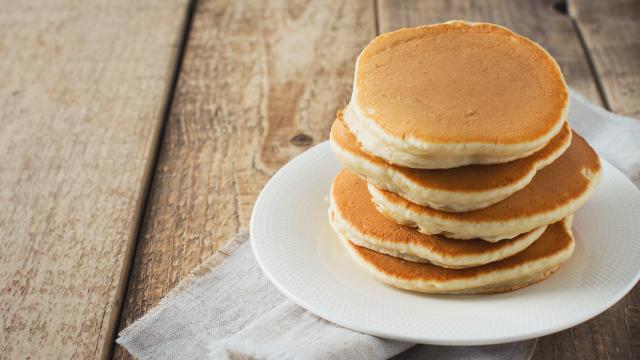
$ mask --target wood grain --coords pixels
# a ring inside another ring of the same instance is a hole
[[[568,11],[582,37],[584,44],[591,60],[605,100],[605,105],[615,112],[640,117],[640,29],[640,1],[613,1],[603,2],[579,0],[571,0],[568,4]],[[636,285],[627,296],[601,315],[586,323],[555,335],[541,338],[534,354],[533,359],[566,358],[609,358],[620,359],[637,358],[640,351],[640,286]]]
[[[2,1],[0,18],[0,358],[101,358],[109,355],[117,322],[138,221],[175,63],[187,4],[182,0],[164,2],[119,0],[106,2],[50,1],[40,0],[27,2]]]
[[[437,1],[410,1],[396,2],[383,0],[378,7],[379,11],[380,30],[384,32],[400,27],[413,26],[455,19],[495,22],[506,26],[538,42],[550,52],[558,61],[569,85],[583,94],[592,101],[602,104],[595,78],[588,61],[588,51],[583,50],[580,38],[572,19],[554,8],[555,3],[548,1],[474,1],[468,0],[443,2]],[[640,306],[638,302],[638,286],[626,298],[610,309],[596,318],[588,322],[556,334],[540,338],[533,355],[534,359],[585,358],[628,358],[640,353],[636,334],[640,333]],[[628,62],[620,80],[613,77],[605,82],[620,92],[631,93],[636,90],[630,90],[637,78],[639,66],[633,71],[627,69],[635,60],[622,60],[631,55],[620,50],[615,61],[611,58],[600,61],[615,66],[614,62]],[[634,72],[635,79],[627,79],[625,73]],[[606,85],[603,91],[608,100],[611,95]],[[616,19],[608,19],[606,23],[614,23]],[[630,31],[630,38],[639,32]],[[607,42],[603,39],[602,48],[606,48]],[[621,47],[626,41],[620,41],[616,43]],[[625,112],[622,107],[617,107],[621,112]],[[618,69],[609,71],[617,73]]]
[[[121,326],[125,327],[159,301],[174,285],[240,229],[247,228],[253,203],[265,182],[286,162],[309,147],[326,139],[336,111],[346,104],[350,94],[355,60],[358,53],[375,35],[375,17],[372,2],[314,1],[229,1],[198,1],[169,120],[164,136],[157,169],[131,275]],[[125,351],[118,347],[113,357],[128,357]]]
[[[378,7],[380,32],[387,32],[403,27],[410,27],[456,19],[472,21],[480,21],[496,23],[507,27],[538,42],[558,61],[568,84],[594,102],[601,103],[597,88],[584,53],[571,21],[568,17],[555,11],[550,1],[536,1],[522,0],[511,1],[497,0],[479,1],[465,0],[441,1],[395,1],[381,0]]]
[[[568,4],[568,13],[574,21],[576,29],[581,36],[590,58],[607,107],[614,112],[637,117],[640,116],[640,32],[640,1],[598,1],[570,0]],[[557,334],[541,338],[532,359],[573,358],[602,358],[625,359],[639,357],[640,351],[640,286],[636,286],[627,296],[602,314],[587,323]]]
[[[578,28],[588,49],[608,106],[614,112],[640,118],[640,0],[617,0],[609,1],[585,0],[570,0],[569,5],[569,13],[575,21]]]
[[[376,24],[382,31],[457,18],[498,22],[538,41],[558,59],[569,84],[596,103],[601,103],[600,94],[572,18],[555,10],[552,1],[463,1],[439,2],[431,1],[377,2],[379,25],[374,22],[374,3],[298,2],[203,1],[198,3],[175,99],[165,136],[128,290],[121,328],[125,327],[149,309],[188,272],[221,245],[228,236],[247,226],[252,205],[262,185],[286,161],[311,145],[325,139],[334,112],[346,102],[349,94],[354,60],[358,52],[375,34]],[[634,300],[622,305],[623,320],[615,308],[586,324],[540,339],[534,358],[589,358],[637,354],[637,340],[624,339],[625,322],[627,334],[638,334],[637,288]],[[122,349],[117,348],[114,358],[130,357]]]

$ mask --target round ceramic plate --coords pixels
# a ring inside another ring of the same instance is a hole
[[[330,185],[340,167],[326,141],[300,155],[277,172],[264,188],[255,205],[251,220],[251,243],[258,262],[264,272],[279,289],[296,303],[323,318],[350,329],[383,337],[412,342],[448,345],[474,345],[510,342],[536,337],[566,329],[594,317],[621,299],[638,281],[640,273],[640,193],[626,177],[607,162],[603,160],[603,179],[592,199],[575,214],[573,229],[577,244],[572,258],[547,280],[517,291],[493,295],[429,295],[400,290],[379,282],[354,263],[330,227],[327,214]]]

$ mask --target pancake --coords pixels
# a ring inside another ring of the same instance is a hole
[[[575,244],[571,231],[571,219],[569,218],[548,226],[540,238],[525,250],[511,257],[492,263],[476,267],[461,269],[447,269],[432,264],[411,262],[370,250],[352,243],[348,238],[343,238],[344,243],[354,259],[362,266],[382,282],[392,286],[404,289],[428,293],[477,294],[497,293],[519,289],[544,279],[557,270],[560,264],[568,259],[573,252]]]
[[[413,168],[449,168],[472,164],[501,163],[528,156],[544,147],[561,129],[566,119],[569,102],[568,89],[558,64],[544,49],[534,42],[503,27],[493,24],[452,21],[446,23],[400,30],[380,35],[365,48],[357,59],[352,97],[345,113],[345,122],[366,151],[395,164]]]
[[[528,184],[533,178],[536,172],[554,161],[568,148],[571,142],[571,130],[566,122],[561,131],[541,150],[527,157],[506,163],[487,165],[470,165],[449,169],[414,169],[391,164],[362,150],[355,138],[343,122],[342,113],[339,113],[331,129],[330,143],[334,153],[342,164],[378,187],[395,193],[417,204],[445,211],[468,211],[483,208],[503,200]]]
[[[368,188],[378,209],[388,217],[399,223],[418,227],[420,231],[429,234],[442,234],[448,237],[463,239],[480,238],[493,242],[514,237],[543,225],[553,223],[572,214],[588,200],[599,182],[601,175],[601,168],[599,157],[583,138],[574,132],[571,145],[556,161],[539,171],[529,184],[506,199],[483,209],[466,212],[451,213],[417,205],[391,192],[379,189],[369,183]]]
[[[420,233],[414,228],[397,224],[382,215],[371,201],[366,182],[345,168],[337,175],[332,185],[331,194],[330,221],[334,230],[341,236],[347,238],[356,244],[375,251],[416,262],[428,262],[449,268],[462,268],[482,265],[509,257],[524,250],[540,237],[547,226],[542,226],[532,231],[514,238],[496,243],[490,243],[480,239],[464,241],[452,239],[439,235],[428,235]]]

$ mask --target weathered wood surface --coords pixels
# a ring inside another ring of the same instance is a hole
[[[592,61],[596,78],[600,85],[605,105],[615,112],[640,118],[640,1],[598,1],[570,0],[568,4],[568,12],[588,51],[588,56]],[[640,286],[637,285],[626,297],[602,314],[588,322],[557,334],[540,338],[532,359],[575,358],[606,358],[623,359],[638,358],[640,353]]]
[[[589,64],[587,54],[592,48],[583,49],[580,37],[572,19],[561,11],[564,6],[554,6],[558,2],[542,1],[479,1],[464,0],[447,2],[431,1],[382,1],[378,7],[380,32],[386,32],[397,28],[456,19],[494,22],[508,27],[538,42],[550,52],[558,61],[569,85],[596,103],[603,103],[599,95],[595,76]],[[605,313],[588,322],[556,334],[540,338],[532,356],[537,359],[608,357],[622,358],[640,353],[639,342],[632,334],[640,334],[640,304],[638,300],[638,286],[633,292]],[[611,76],[609,83],[616,91],[629,93],[639,90],[637,86],[633,89],[633,82],[637,80],[640,68],[633,70],[621,66],[619,77]],[[617,56],[609,55],[603,62],[613,63],[614,61],[631,63],[636,60],[623,60],[629,53],[621,54],[621,49]],[[636,47],[640,45],[637,39],[627,38],[627,42],[621,41],[616,43],[621,46],[635,41]],[[615,95],[605,85],[603,90],[606,100]],[[607,23],[616,23],[616,16],[611,12]],[[602,43],[596,46],[605,49],[608,43]],[[628,108],[623,109],[621,104],[617,111],[625,112]],[[636,105],[630,109],[638,109],[638,100],[636,96]],[[619,74],[617,68],[608,73]],[[594,39],[586,44],[594,45]],[[571,4],[571,9],[579,6]],[[633,101],[626,101],[627,106]]]
[[[585,0],[570,0],[568,12],[575,21],[590,55],[608,106],[614,112],[636,117],[640,117],[640,0],[615,0],[611,1]]]
[[[164,2],[123,0],[103,2],[53,1],[40,0],[27,2],[2,1],[0,15],[0,223],[0,359],[39,358],[99,358],[108,356],[113,344],[113,332],[117,327],[126,278],[147,182],[154,156],[169,86],[171,82],[187,4],[182,0]]]
[[[230,1],[202,1],[197,3],[191,30],[150,196],[150,200],[132,270],[121,326],[125,327],[159,301],[181,278],[214,252],[231,235],[248,226],[252,205],[263,185],[275,171],[294,156],[327,138],[336,111],[347,103],[350,93],[355,60],[358,53],[375,35],[375,18],[373,2],[327,1]],[[119,346],[114,357],[128,357]]]
[[[559,10],[563,8],[550,1],[441,1],[285,2],[220,1],[204,0],[198,2],[173,105],[161,147],[160,156],[132,271],[120,328],[124,328],[158,302],[177,282],[221,245],[228,236],[247,226],[253,202],[263,184],[286,161],[310,146],[325,139],[335,111],[346,103],[349,95],[355,56],[376,32],[457,18],[500,23],[538,41],[558,59],[569,84],[596,103],[603,103],[577,29],[583,26]],[[540,339],[534,358],[624,357],[638,352],[637,340],[629,340],[629,334],[639,334],[637,288],[626,300],[596,319],[567,331]],[[638,88],[628,77],[637,76],[637,68],[611,81],[619,92],[631,93]],[[633,69],[633,61],[624,59],[629,54],[619,50],[617,57],[600,61],[607,64],[623,61]],[[582,33],[588,46],[607,38],[588,37],[584,28]],[[603,85],[603,93],[608,103],[614,104],[609,90]],[[117,348],[114,358],[130,357],[123,349]],[[613,110],[629,113],[625,104]]]

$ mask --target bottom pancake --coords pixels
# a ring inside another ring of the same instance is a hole
[[[428,263],[418,263],[405,260],[373,251],[355,244],[343,237],[346,247],[356,261],[381,281],[392,286],[409,290],[427,293],[473,294],[483,294],[504,292],[521,288],[542,280],[549,276],[558,268],[560,264],[568,259],[573,252],[575,244],[571,231],[571,216],[549,226],[537,241],[523,251],[511,257],[499,261],[476,267],[461,269],[452,269],[444,268]]]

